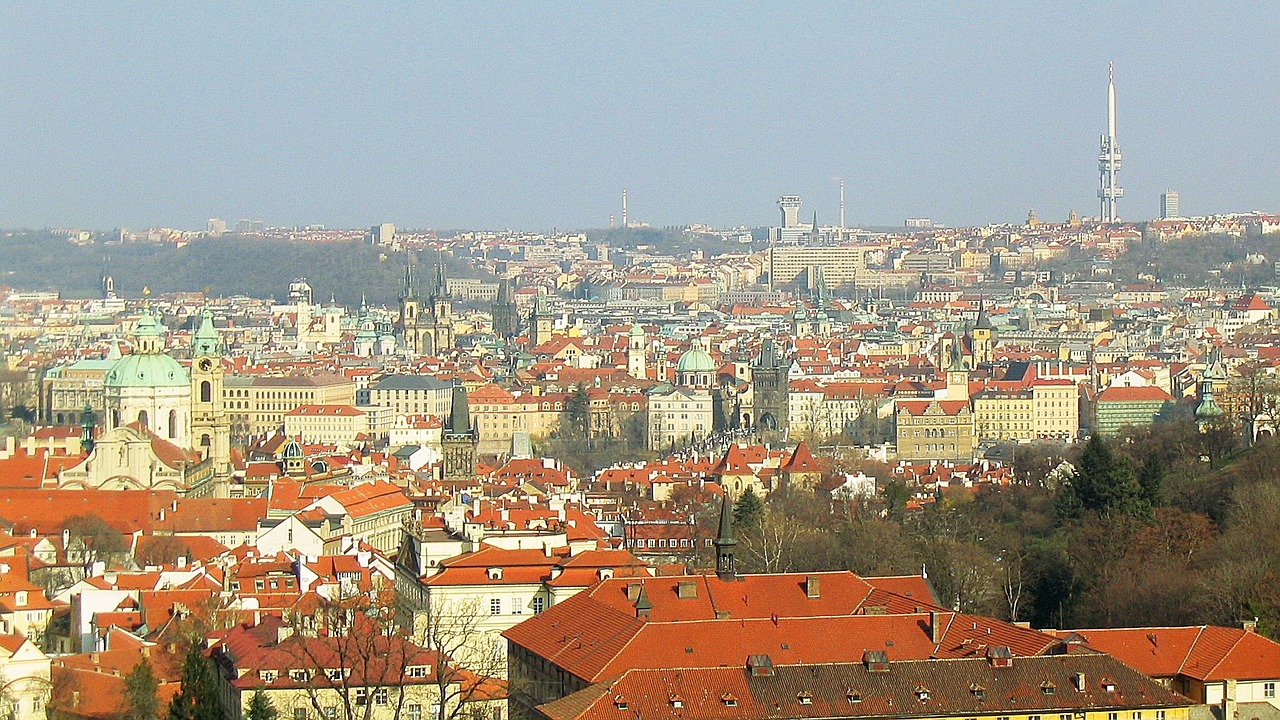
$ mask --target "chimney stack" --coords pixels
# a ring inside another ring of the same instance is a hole
[[[810,575],[806,577],[805,588],[806,597],[811,599],[820,597],[820,577],[815,575]]]
[[[934,611],[930,613],[930,639],[932,644],[937,645],[941,643],[943,635],[943,617],[944,613],[939,611]]]

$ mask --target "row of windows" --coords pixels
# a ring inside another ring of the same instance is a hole
[[[501,615],[503,611],[503,602],[501,598],[490,598],[490,615]],[[545,598],[536,595],[532,600],[531,605],[532,612],[535,614],[541,613],[545,608]],[[512,603],[511,613],[516,615],[523,614],[523,605],[517,600]]]
[[[671,539],[668,546],[668,539],[662,538],[656,539],[650,538],[648,539],[627,539],[626,543],[628,547],[642,549],[646,547],[651,548],[689,548],[693,546],[693,541],[686,538],[680,538],[677,546],[677,539]]]
[[[948,450],[945,444],[939,443],[937,444],[928,444],[924,446],[926,452],[944,452]],[[917,453],[921,452],[922,445],[917,444],[914,446],[916,454]],[[956,452],[956,445],[951,442],[949,449],[950,452]]]

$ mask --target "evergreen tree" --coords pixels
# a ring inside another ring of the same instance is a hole
[[[763,522],[765,509],[760,499],[755,493],[752,487],[748,486],[733,507],[735,528],[742,530],[758,528]]]
[[[245,715],[245,720],[277,720],[279,714],[277,710],[270,700],[266,697],[261,688],[256,690],[251,697],[250,703]]]
[[[169,707],[168,720],[221,720],[221,710],[212,663],[202,655],[200,645],[193,642],[184,660],[180,691],[173,697]]]
[[[1108,442],[1095,433],[1084,446],[1069,484],[1065,485],[1059,495],[1059,511],[1066,517],[1079,517],[1084,511],[1105,515],[1118,513],[1143,518],[1150,514],[1150,504],[1127,456],[1115,453]]]
[[[156,720],[159,713],[159,701],[157,696],[158,682],[151,665],[146,658],[142,658],[124,678],[125,689],[124,694],[125,707],[123,713],[125,720]]]
[[[590,400],[588,392],[585,386],[578,384],[566,399],[565,410],[565,429],[572,438],[590,441]]]
[[[1137,478],[1142,491],[1143,498],[1150,507],[1158,507],[1161,503],[1161,495],[1166,472],[1165,463],[1158,453],[1153,450],[1148,453],[1140,467]]]

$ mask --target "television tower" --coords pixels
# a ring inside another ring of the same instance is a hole
[[[840,229],[842,230],[846,228],[845,217],[845,180],[842,178],[838,178],[839,186],[839,200],[840,222]]]
[[[627,198],[627,190],[623,188],[621,198],[621,227],[625,228],[629,227],[628,221]]]
[[[1117,174],[1121,166],[1122,156],[1116,137],[1116,100],[1113,64],[1109,63],[1108,106],[1107,132],[1100,139],[1099,169],[1100,173],[1100,187],[1098,193],[1100,200],[1100,219],[1105,222],[1115,222],[1118,218],[1118,199],[1123,196],[1123,189],[1117,185]]]

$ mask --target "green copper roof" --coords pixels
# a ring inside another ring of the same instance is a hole
[[[678,372],[704,372],[715,371],[717,368],[714,358],[704,350],[695,346],[681,355],[676,368]]]
[[[107,372],[103,382],[106,387],[142,387],[146,388],[169,387],[186,387],[189,383],[187,371],[175,360],[167,355],[142,353],[125,356],[118,361]]]
[[[223,353],[221,339],[213,323],[213,312],[206,308],[202,313],[202,319],[199,327],[192,339],[192,349],[195,356],[219,356]]]

